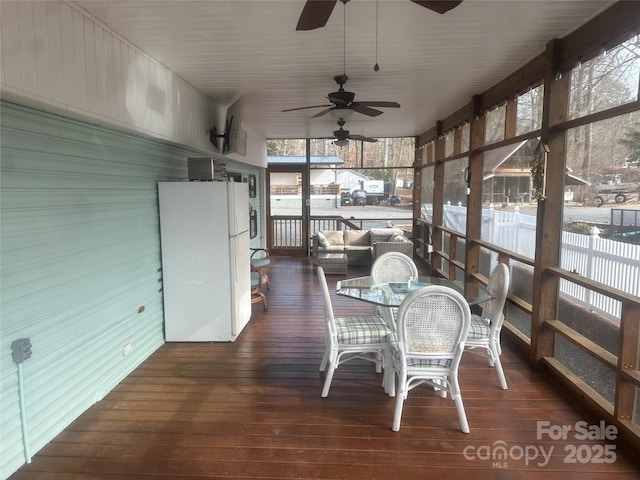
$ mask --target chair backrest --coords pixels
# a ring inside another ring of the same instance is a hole
[[[398,282],[416,281],[418,278],[418,270],[416,265],[412,259],[404,253],[398,252],[386,252],[378,257],[372,265],[371,274],[375,283]]]
[[[498,263],[498,265],[492,270],[487,289],[493,298],[483,306],[482,316],[492,322],[492,330],[500,330],[504,318],[503,311],[507,296],[510,279],[509,270],[506,264],[502,263]]]
[[[337,332],[333,310],[328,287],[324,271],[322,267],[318,265],[317,270],[317,274],[321,288],[323,299],[325,322],[327,332],[332,338],[337,335]]]
[[[441,286],[428,286],[411,292],[403,301],[399,307],[397,325],[397,331],[400,350],[405,362],[409,364],[426,360],[441,360],[437,366],[456,368],[462,355],[465,340],[469,330],[471,314],[470,308],[463,295],[449,287]]]

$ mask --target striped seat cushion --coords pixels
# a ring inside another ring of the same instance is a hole
[[[380,317],[372,316],[366,316],[362,317],[343,317],[335,319],[337,332],[337,338],[340,343],[350,344],[384,343],[387,336],[390,332],[389,328],[386,324]]]
[[[470,339],[477,339],[488,338],[490,334],[490,330],[491,326],[489,320],[475,314],[471,316],[470,329],[467,338]]]
[[[451,367],[451,360],[427,360],[411,358],[408,358],[407,362],[408,366],[415,367]],[[400,351],[397,333],[393,332],[387,336],[387,341],[392,356],[398,364],[401,360]]]

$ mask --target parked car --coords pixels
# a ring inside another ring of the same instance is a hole
[[[366,205],[367,199],[367,195],[365,191],[363,190],[355,190],[351,193],[353,205],[362,206]]]
[[[348,192],[344,191],[346,192],[341,192],[341,204],[342,206],[351,205],[352,203],[352,197],[350,192]]]

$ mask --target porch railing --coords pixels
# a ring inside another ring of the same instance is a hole
[[[562,233],[562,251],[561,266],[565,269],[635,296],[640,296],[640,246],[598,237],[597,230],[592,230],[590,236],[568,232]],[[481,239],[488,243],[517,253],[533,260],[535,256],[536,217],[531,215],[522,215],[517,207],[512,212],[498,211],[491,208],[483,209]],[[593,310],[616,320],[621,316],[621,304],[614,299],[591,291],[575,284],[562,280],[559,285],[561,294],[571,298],[583,305],[586,310]],[[464,237],[466,226],[466,207],[447,204],[444,208],[444,223],[447,228],[460,233]],[[431,207],[426,205],[422,210],[426,217],[431,215]]]

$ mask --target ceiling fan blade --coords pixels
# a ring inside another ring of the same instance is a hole
[[[399,103],[395,102],[381,101],[365,101],[361,102],[359,100],[356,104],[371,107],[378,107],[395,108],[399,108],[401,107]]]
[[[452,9],[458,6],[463,0],[434,0],[428,1],[411,0],[412,2],[422,6],[428,9],[438,13],[443,14]]]
[[[316,118],[324,115],[333,109],[333,106],[330,107],[332,108],[328,108],[319,112],[311,117],[312,118]]]
[[[370,108],[359,103],[354,103],[352,107],[353,110],[357,112],[368,116],[375,117],[382,114],[383,112],[379,110],[376,110],[372,108]]]
[[[367,142],[374,143],[378,141],[377,139],[367,137],[359,135],[351,135],[347,138],[354,140],[363,141]]]
[[[323,105],[310,106],[304,107],[295,108],[282,110],[282,112],[287,112],[301,110],[314,108],[327,107],[332,107],[332,105],[323,104]]]
[[[305,4],[300,16],[296,27],[296,31],[312,30],[325,26],[338,0],[308,0]]]

